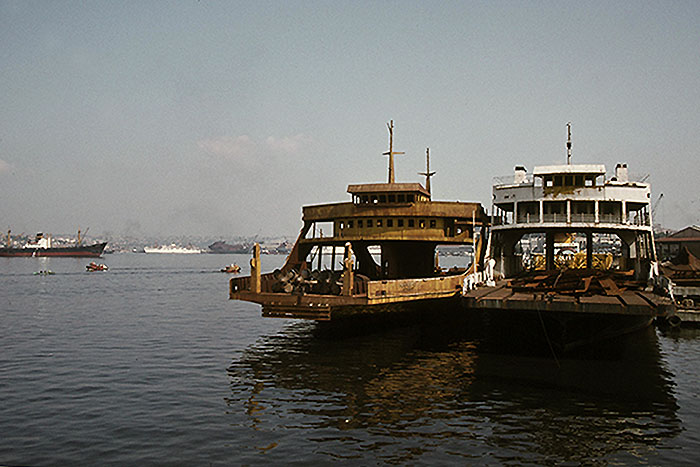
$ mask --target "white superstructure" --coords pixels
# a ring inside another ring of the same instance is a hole
[[[531,174],[522,166],[516,166],[513,177],[498,177],[493,184],[493,217],[492,230],[494,250],[491,257],[500,265],[496,268],[509,277],[521,270],[514,255],[516,243],[526,234],[545,234],[546,269],[554,269],[554,252],[556,241],[566,235],[579,235],[586,238],[586,244],[593,246],[593,234],[616,234],[621,240],[623,261],[634,259],[639,267],[642,262],[654,260],[651,211],[650,185],[644,182],[630,180],[627,164],[617,164],[613,176],[607,177],[605,166],[600,164],[568,164],[535,167]],[[587,268],[592,266],[592,248],[587,248]]]
[[[202,250],[197,248],[185,247],[178,246],[174,244],[169,245],[165,245],[153,247],[145,247],[143,252],[147,253],[176,254],[198,254],[202,253]]]

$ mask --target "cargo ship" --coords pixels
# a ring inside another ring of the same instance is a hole
[[[382,153],[389,158],[388,183],[351,184],[346,188],[352,200],[344,202],[304,206],[301,231],[283,267],[271,273],[261,274],[260,245],[254,245],[251,263],[251,276],[231,278],[229,298],[259,303],[264,317],[305,318],[320,321],[341,319],[361,314],[393,312],[452,303],[459,309],[459,296],[464,278],[470,271],[467,267],[442,269],[437,262],[437,247],[444,245],[474,246],[476,263],[481,250],[474,238],[483,238],[488,221],[485,211],[480,203],[452,201],[433,201],[431,193],[430,178],[436,173],[429,170],[430,153],[426,151],[425,187],[419,183],[396,183],[394,172],[394,156],[404,152],[393,151],[393,121],[387,124],[389,131],[389,151]]]
[[[12,247],[11,232],[8,231],[6,243],[5,247],[0,248],[0,257],[98,257],[102,255],[108,242],[98,243],[90,245],[82,245],[79,231],[78,240],[75,245],[59,246],[54,246],[50,236],[46,236],[42,233],[37,233],[34,240],[26,243],[25,245],[17,247]]]

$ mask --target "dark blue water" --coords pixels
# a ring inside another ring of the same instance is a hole
[[[700,399],[697,372],[700,355],[700,330],[685,330],[667,336],[653,329],[637,334],[610,351],[555,358],[548,354],[524,353],[487,345],[461,327],[434,320],[329,332],[311,322],[262,319],[257,305],[227,300],[227,276],[217,270],[235,261],[247,270],[247,258],[234,255],[106,255],[107,273],[86,273],[83,259],[0,258],[0,465],[144,465],[347,464],[604,465],[612,464],[695,465],[700,461]],[[283,257],[265,256],[262,266],[269,271],[281,264]],[[57,274],[37,277],[32,272],[49,268]]]

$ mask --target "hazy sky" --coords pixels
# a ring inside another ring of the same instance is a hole
[[[616,162],[628,162],[631,174],[650,175],[654,199],[663,192],[656,218],[672,229],[700,222],[700,3],[696,1],[537,1],[432,2],[392,1],[106,1],[0,1],[0,229],[11,227],[14,232],[70,232],[90,226],[92,234],[297,235],[302,205],[348,200],[347,184],[387,181],[387,121],[395,120],[395,149],[407,153],[396,158],[396,181],[422,182],[426,148],[430,146],[434,199],[480,201],[490,209],[492,177],[511,174],[514,166],[565,163],[566,122],[572,121],[574,163],[604,163],[611,172]]]

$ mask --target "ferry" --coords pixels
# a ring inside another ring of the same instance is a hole
[[[476,264],[483,249],[488,217],[480,202],[434,201],[431,195],[430,179],[436,173],[430,171],[430,152],[426,150],[426,164],[425,183],[396,183],[394,172],[394,156],[405,153],[393,150],[394,125],[392,121],[387,124],[389,132],[389,151],[382,153],[389,158],[387,183],[349,184],[346,190],[351,199],[346,202],[304,206],[301,231],[283,267],[271,273],[261,273],[260,245],[254,245],[250,276],[231,278],[229,295],[231,299],[250,301],[262,305],[262,315],[266,317],[303,318],[324,321],[360,314],[405,310],[439,302],[451,302],[459,307],[459,296],[465,276],[474,270],[474,266],[444,270],[437,262],[437,246],[474,246]]]
[[[530,173],[522,166],[516,166],[512,176],[494,180],[492,215],[488,250],[481,275],[468,277],[463,292],[466,307],[487,317],[489,322],[497,323],[498,332],[511,337],[522,333],[529,323],[535,328],[531,335],[539,334],[554,346],[566,350],[600,340],[611,338],[649,326],[656,317],[664,317],[674,312],[668,279],[660,275],[654,246],[650,184],[630,177],[627,164],[618,164],[610,178],[603,164],[571,164],[571,131],[568,125],[567,163],[563,165],[538,166]]]
[[[175,244],[165,245],[150,247],[144,247],[144,252],[150,254],[200,254],[204,252],[200,249],[192,247],[185,247],[179,246]]]

